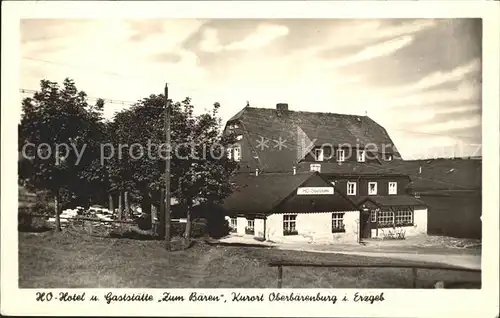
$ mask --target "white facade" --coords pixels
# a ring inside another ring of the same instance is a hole
[[[247,219],[244,217],[237,217],[237,224],[236,233],[241,235],[245,235],[245,228],[247,223]]]
[[[270,214],[266,219],[262,218],[255,218],[255,226],[254,237],[264,238],[265,232],[265,239],[276,242],[310,242],[321,243],[344,242],[357,242],[359,230],[359,221],[360,211],[345,211],[343,220],[345,227],[345,232],[339,233],[332,233],[332,212],[289,213]],[[296,215],[295,228],[298,234],[294,235],[283,235],[283,215]],[[247,219],[243,217],[238,217],[237,235],[245,235],[245,224],[247,224]]]
[[[249,220],[254,220],[254,234],[246,234],[245,229],[248,223],[248,219],[244,217],[237,217],[237,234],[261,238],[278,243],[283,242],[333,243],[337,242],[342,243],[355,243],[359,241],[360,225],[360,211],[345,211],[343,219],[344,228],[345,232],[332,233],[332,212],[287,213],[272,214],[264,218],[252,218]],[[396,229],[398,230],[404,230],[405,237],[427,233],[427,208],[414,209],[413,220],[413,226],[405,226]],[[284,215],[296,215],[295,224],[296,235],[284,235],[283,231]],[[377,229],[371,229],[371,238],[383,238],[390,231],[394,231],[394,228],[381,228]]]

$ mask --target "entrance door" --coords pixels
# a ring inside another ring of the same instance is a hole
[[[370,211],[364,211],[361,213],[360,228],[361,238],[364,239],[371,238],[371,228]]]

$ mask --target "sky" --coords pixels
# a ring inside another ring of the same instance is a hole
[[[221,104],[220,114],[225,121],[249,103],[253,107],[274,108],[277,103],[286,102],[291,110],[367,115],[385,127],[404,159],[413,159],[481,155],[481,19],[382,19],[378,20],[356,19],[234,19],[196,20],[192,19],[92,20],[33,20],[21,20],[21,89],[38,90],[40,80],[45,79],[61,83],[67,77],[74,79],[78,88],[92,97],[123,101],[127,103],[107,102],[104,112],[106,118],[112,118],[114,113],[149,95],[162,93],[165,83],[169,82],[169,97],[176,101],[191,97],[198,113],[210,108],[215,101]]]

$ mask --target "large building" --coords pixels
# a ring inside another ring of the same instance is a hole
[[[235,134],[236,142],[229,150],[229,156],[240,163],[240,174],[234,181],[238,188],[224,201],[224,207],[231,217],[232,225],[239,234],[259,236],[266,239],[279,240],[307,239],[313,241],[357,240],[376,237],[403,237],[414,234],[427,233],[427,208],[423,202],[407,194],[406,188],[411,181],[407,174],[394,172],[387,168],[402,160],[397,148],[384,128],[366,116],[290,111],[287,104],[282,103],[271,109],[245,107],[227,122],[225,132]],[[280,192],[275,197],[270,194]]]

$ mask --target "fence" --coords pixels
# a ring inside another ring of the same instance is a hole
[[[372,264],[374,265],[360,264],[358,265],[346,263],[337,263],[333,264],[321,263],[311,263],[291,262],[287,262],[280,261],[269,263],[269,266],[278,268],[278,280],[277,287],[282,289],[283,275],[283,267],[311,267],[334,268],[399,268],[412,269],[412,288],[416,288],[417,284],[417,269],[438,270],[442,270],[457,271],[481,273],[481,270],[455,266],[450,266],[442,265],[444,266],[422,264],[416,265],[390,264]]]
[[[134,220],[106,219],[81,215],[71,216],[61,216],[59,217],[61,221],[60,226],[67,231],[79,234],[84,234],[97,237],[119,237],[138,238],[153,237],[157,235],[157,226],[160,225],[156,222],[146,229],[141,229],[139,223],[139,219]],[[49,221],[48,219],[54,219],[53,215],[40,214],[34,213],[25,213],[24,216],[33,219],[42,219],[44,225],[39,229],[42,231],[53,229],[55,225],[55,220]],[[171,219],[171,236],[181,236],[184,232],[186,224],[186,219]],[[199,232],[204,230],[199,228],[198,224],[194,224],[192,228],[192,235],[200,235]],[[21,231],[38,231],[29,227]]]

